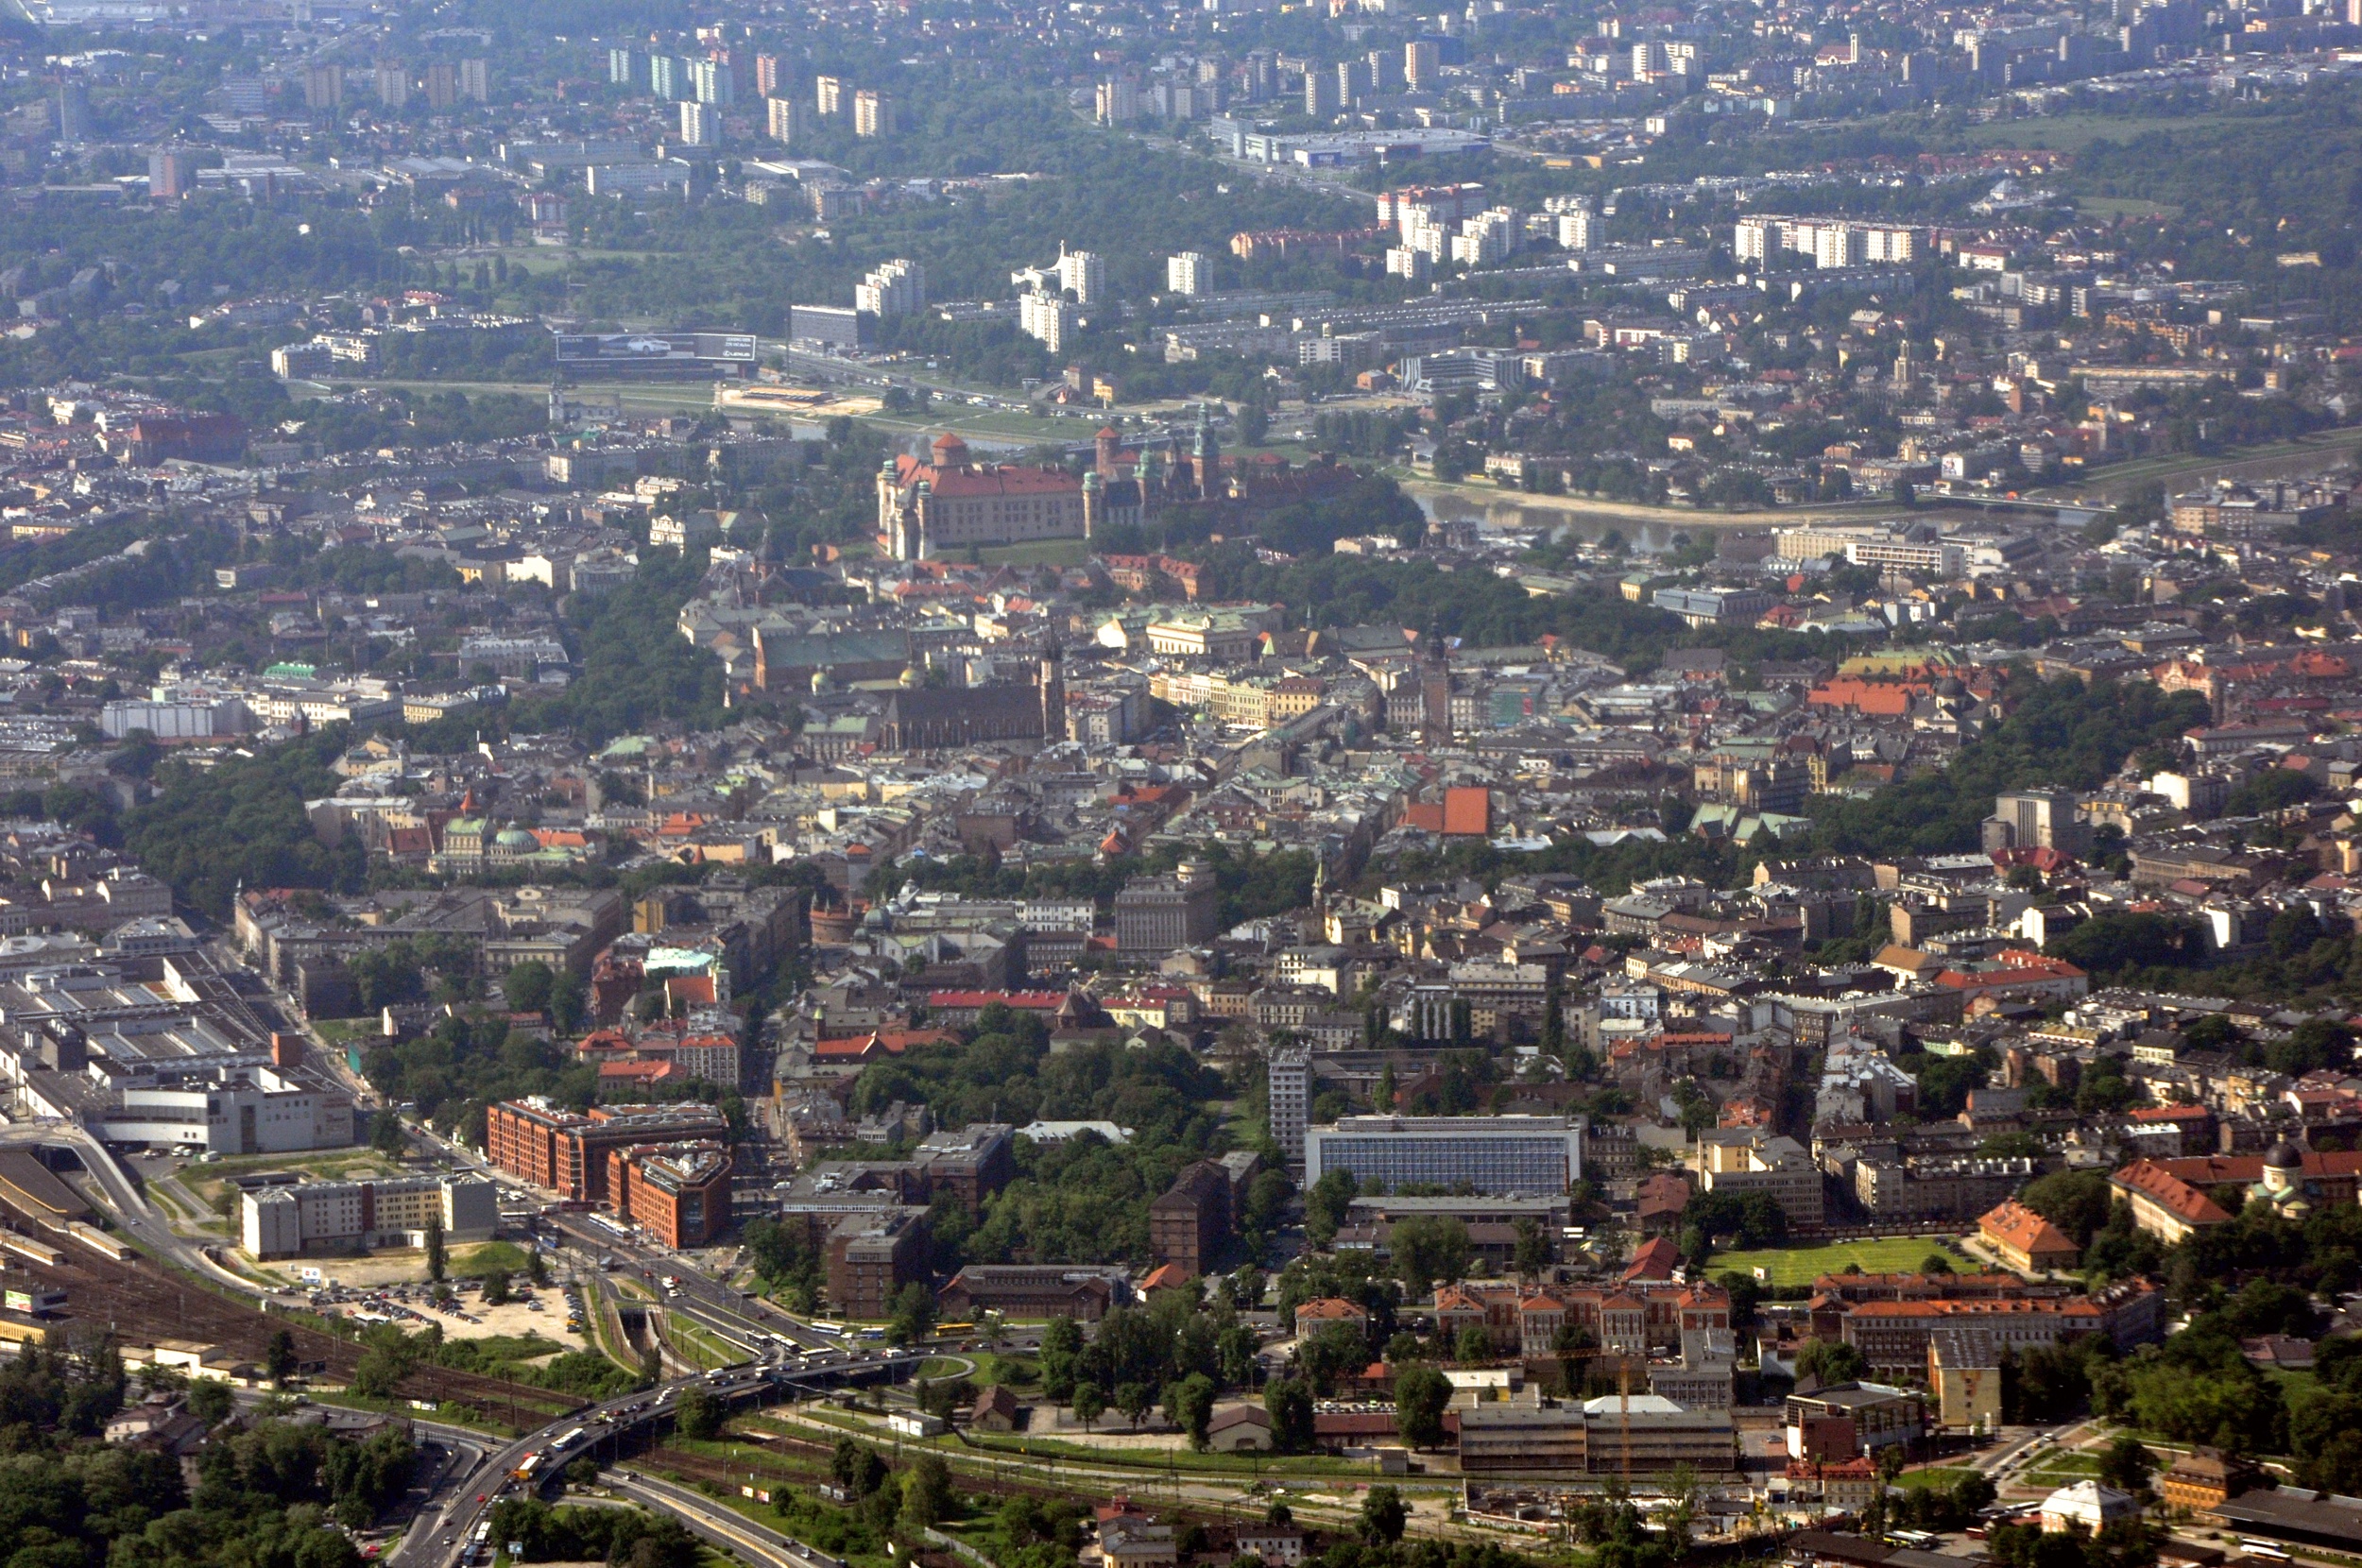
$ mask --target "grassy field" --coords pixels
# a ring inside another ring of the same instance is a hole
[[[516,1274],[522,1274],[527,1268],[526,1254],[522,1250],[508,1242],[494,1241],[483,1243],[463,1253],[454,1253],[450,1259],[449,1271],[459,1278],[480,1277],[497,1270]]]
[[[1836,1242],[1815,1246],[1716,1254],[1706,1266],[1711,1277],[1734,1270],[1746,1275],[1762,1269],[1769,1284],[1776,1287],[1806,1286],[1821,1274],[1843,1271],[1850,1263],[1870,1273],[1914,1271],[1933,1253],[1952,1257],[1955,1268],[1965,1271],[1960,1255],[1945,1240],[1936,1237],[1905,1237]]]
[[[744,1358],[743,1353],[734,1350],[710,1332],[678,1313],[668,1314],[667,1333],[676,1354],[706,1370],[730,1365]]]
[[[1929,1490],[1947,1491],[1963,1478],[1977,1473],[1968,1468],[1938,1466],[1904,1472],[1895,1477],[1893,1484],[1907,1490]]]
[[[1024,566],[1051,565],[1060,567],[1080,566],[1087,559],[1088,542],[1080,538],[1045,540],[1024,544],[983,549],[980,553],[984,564]]]

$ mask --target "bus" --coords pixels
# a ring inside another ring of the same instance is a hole
[[[2241,1538],[2237,1543],[2242,1552],[2250,1556],[2285,1562],[2291,1560],[2289,1553],[2278,1543],[2259,1540]]]
[[[972,1322],[945,1322],[936,1325],[935,1333],[938,1338],[959,1338],[973,1334],[977,1325]]]
[[[562,1450],[572,1446],[586,1435],[586,1427],[576,1427],[558,1438],[553,1445],[554,1450]]]

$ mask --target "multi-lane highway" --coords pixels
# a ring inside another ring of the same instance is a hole
[[[849,1352],[825,1352],[809,1358],[804,1366],[744,1365],[679,1380],[582,1408],[496,1448],[480,1436],[432,1423],[417,1423],[417,1429],[451,1445],[468,1444],[479,1459],[464,1476],[446,1476],[419,1520],[385,1558],[402,1568],[454,1568],[468,1557],[494,1505],[505,1496],[531,1494],[578,1458],[640,1427],[670,1420],[681,1389],[700,1384],[727,1402],[775,1390],[897,1378],[916,1363],[916,1356],[895,1351],[864,1356]]]

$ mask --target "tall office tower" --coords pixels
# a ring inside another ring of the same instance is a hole
[[[1311,1076],[1309,1048],[1303,1046],[1279,1046],[1272,1048],[1268,1056],[1267,1116],[1269,1130],[1285,1161],[1292,1167],[1303,1167],[1309,1108]]]

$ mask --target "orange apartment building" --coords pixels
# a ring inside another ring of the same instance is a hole
[[[558,1193],[569,1201],[611,1203],[608,1151],[621,1148],[712,1141],[727,1147],[727,1122],[716,1107],[694,1102],[648,1106],[595,1106],[586,1114],[570,1112],[539,1096],[527,1099],[495,1103],[487,1110],[486,1152],[494,1166],[536,1186]]]
[[[731,1217],[732,1160],[727,1144],[707,1141],[654,1147],[639,1146],[608,1150],[608,1189],[615,1195],[611,1207],[620,1219],[646,1229],[670,1249],[694,1248],[711,1244],[727,1227]]]

